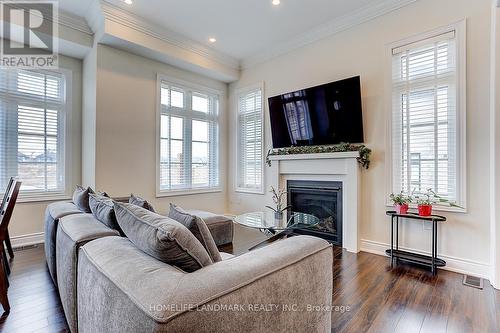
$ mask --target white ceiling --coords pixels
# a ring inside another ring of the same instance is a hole
[[[149,22],[179,34],[239,60],[243,60],[299,37],[303,34],[313,30],[318,27],[360,11],[369,6],[376,6],[382,4],[388,0],[281,0],[280,6],[273,6],[270,0],[133,0],[133,5],[127,5],[121,0],[108,0],[108,2],[145,19]],[[60,8],[76,15],[84,17],[93,1],[85,0],[59,0]],[[208,38],[214,36],[217,40],[215,44],[208,43]]]

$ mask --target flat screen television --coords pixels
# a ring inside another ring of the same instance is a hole
[[[346,79],[273,97],[269,98],[269,107],[273,144],[273,148],[279,148],[295,146],[324,145],[338,144],[342,142],[351,143],[364,143],[360,81],[360,76]]]

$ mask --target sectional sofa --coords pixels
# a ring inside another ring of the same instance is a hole
[[[50,273],[58,289],[66,318],[71,332],[233,332],[237,331],[256,332],[306,331],[325,332],[330,330],[331,316],[329,309],[332,299],[332,249],[328,243],[317,238],[306,236],[293,237],[236,257],[229,254],[220,254],[223,260],[189,273],[159,260],[135,244],[120,231],[107,226],[90,213],[81,212],[73,203],[61,202],[48,205],[45,222],[47,263]]]

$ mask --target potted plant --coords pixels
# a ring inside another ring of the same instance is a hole
[[[276,206],[275,208],[270,206],[265,206],[268,208],[274,211],[276,220],[277,219],[282,219],[283,216],[283,212],[292,207],[290,206],[283,207],[284,203],[283,204],[284,195],[286,194],[286,190],[282,189],[278,189],[278,192],[272,185],[271,188],[270,193],[272,193],[272,197],[273,201]]]
[[[395,210],[397,214],[407,214],[409,208],[409,204],[412,200],[410,196],[407,196],[402,192],[398,194],[391,193],[393,194],[390,194],[390,198],[393,203]]]
[[[438,195],[435,191],[429,188],[426,192],[419,195],[414,195],[418,206],[418,214],[421,216],[428,216],[432,215],[432,210],[434,205],[449,205],[450,207],[454,207],[463,208],[454,202],[447,199]]]
[[[418,211],[419,216],[428,216],[432,215],[432,206],[433,202],[431,199],[431,195],[429,191],[427,192],[422,195],[418,196],[416,196],[416,199]]]

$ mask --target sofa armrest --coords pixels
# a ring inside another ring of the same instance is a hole
[[[44,227],[44,236],[45,240],[44,245],[44,249],[49,272],[55,285],[57,286],[56,257],[56,236],[59,219],[65,216],[76,214],[84,214],[71,202],[55,202],[48,205],[45,212]]]
[[[60,219],[56,237],[56,269],[58,281],[58,289],[63,309],[71,332],[77,332],[77,269],[78,251],[83,244],[95,239],[111,236],[118,236],[119,232],[108,227],[101,222],[95,219],[92,214],[83,213],[83,214],[68,215]]]
[[[266,247],[203,268],[195,272],[187,274],[173,267],[157,261],[116,237],[93,241],[85,245],[80,253],[78,273],[78,308],[85,308],[85,312],[79,311],[80,329],[95,331],[105,329],[126,332],[146,328],[150,331],[162,331],[167,328],[172,331],[209,331],[232,332],[242,330],[268,332],[287,330],[294,331],[326,331],[330,329],[331,315],[328,311],[309,311],[308,305],[331,306],[333,275],[332,271],[333,251],[327,242],[314,237],[298,236],[274,243]],[[116,327],[95,327],[102,324],[101,315],[108,324],[115,322]],[[112,260],[109,253],[110,248],[121,256]],[[118,307],[114,307],[103,298],[112,297]]]
[[[308,236],[299,236],[273,243],[268,246],[205,268],[185,277],[179,287],[176,297],[186,304],[196,304],[196,311],[187,311],[170,316],[169,328],[173,331],[194,331],[229,332],[243,331],[250,332],[329,332],[331,328],[331,314],[328,310],[332,303],[333,285],[333,253],[331,245],[320,239]]]

